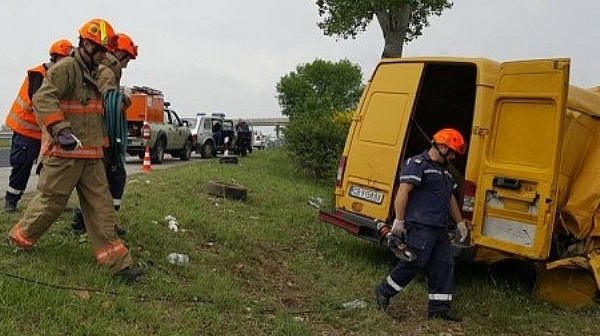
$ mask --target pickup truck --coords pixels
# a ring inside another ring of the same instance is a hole
[[[123,90],[131,100],[131,106],[126,110],[128,129],[128,141],[127,154],[144,158],[146,146],[150,149],[151,162],[159,164],[163,162],[165,153],[185,161],[190,160],[192,151],[193,141],[190,129],[187,126],[187,122],[182,121],[174,110],[170,109],[170,103],[164,101],[164,97],[161,91],[147,87],[134,86]],[[149,130],[149,137],[144,139],[143,134],[145,128]]]

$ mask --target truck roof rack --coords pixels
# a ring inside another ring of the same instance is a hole
[[[133,86],[132,89],[133,92],[140,92],[145,93],[149,95],[163,95],[162,91],[145,86]]]

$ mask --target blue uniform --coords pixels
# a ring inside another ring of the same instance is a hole
[[[412,183],[413,187],[409,195],[405,213],[406,242],[410,250],[415,254],[416,258],[412,262],[400,261],[391,273],[378,287],[378,291],[387,297],[392,297],[408,285],[411,281],[421,270],[425,270],[428,278],[429,300],[428,315],[444,314],[448,312],[452,298],[453,284],[453,263],[447,225],[449,217],[450,202],[453,192],[457,187],[451,175],[445,166],[432,160],[426,151],[408,159],[399,176],[399,183]]]

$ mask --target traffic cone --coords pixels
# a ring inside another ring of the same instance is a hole
[[[151,160],[149,146],[146,146],[145,148],[145,152],[143,162],[142,171],[149,172],[153,171],[152,170],[151,165]]]

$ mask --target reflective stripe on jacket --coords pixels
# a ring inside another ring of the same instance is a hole
[[[29,74],[23,82],[17,95],[6,118],[5,124],[15,132],[36,139],[41,139],[42,133],[33,110],[33,104],[29,96]],[[28,74],[34,72],[40,73],[44,78],[46,75],[47,69],[52,63],[47,64],[41,64],[28,70]]]
[[[103,117],[103,109],[100,92],[97,85],[97,67],[88,68],[81,57],[77,49],[70,56],[63,59],[49,70],[42,85],[33,98],[35,113],[42,128],[42,154],[47,155],[72,158],[103,158],[103,153],[102,147],[106,144],[106,129]],[[69,126],[73,134],[82,142],[82,147],[77,149],[68,151],[61,149],[57,141],[57,135],[60,130]]]

